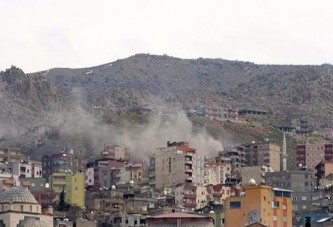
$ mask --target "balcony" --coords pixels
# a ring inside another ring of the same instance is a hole
[[[185,164],[192,164],[192,159],[190,159],[186,158],[185,160]]]
[[[184,199],[196,199],[196,194],[185,194],[184,197]]]
[[[185,168],[185,172],[188,173],[192,173],[193,170],[189,168]]]

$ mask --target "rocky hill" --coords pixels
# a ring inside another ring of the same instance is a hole
[[[64,106],[64,99],[61,91],[47,78],[41,75],[27,75],[20,69],[13,66],[10,69],[0,72],[0,133],[6,131],[6,132],[25,131],[39,125],[46,117],[50,112],[61,111]]]
[[[282,118],[290,114],[308,116],[309,120],[319,127],[326,126],[333,126],[331,118],[333,110],[332,103],[333,66],[327,64],[318,66],[268,65],[258,65],[248,62],[230,61],[219,59],[182,59],[165,56],[139,54],[129,58],[94,67],[78,69],[57,68],[37,73],[33,75],[44,75],[52,80],[67,96],[78,95],[90,104],[95,105],[100,105],[113,109],[128,109],[162,103],[173,106],[181,106],[187,108],[200,105],[219,106],[238,108],[265,109]]]

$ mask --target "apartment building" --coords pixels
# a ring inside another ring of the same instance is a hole
[[[0,145],[0,163],[21,162],[25,157],[20,148],[4,146]]]
[[[333,144],[328,144],[318,143],[316,144],[301,144],[297,145],[296,150],[296,156],[297,164],[300,165],[306,166],[311,169],[315,169],[316,166],[322,161],[333,161]]]
[[[17,175],[21,178],[42,178],[42,164],[41,162],[28,160],[29,161],[23,160],[19,161],[21,162],[12,162],[0,163],[0,171],[2,172],[6,172],[11,173],[15,175]]]
[[[72,153],[74,152],[69,152],[65,153],[59,153],[55,154],[45,155],[42,158],[42,169],[43,167],[42,174],[43,178],[44,178],[48,179],[51,174],[54,173],[68,173],[66,172],[76,173],[85,169],[85,168],[82,162],[81,158],[80,158]]]
[[[154,157],[150,159],[150,174],[152,182],[155,182],[155,186],[157,189],[168,188],[175,188],[177,184],[190,183],[200,186],[204,185],[204,174],[206,162],[204,157],[197,154],[195,149],[190,147],[189,146],[188,142],[168,142],[166,147],[158,148],[155,152]]]
[[[280,171],[280,157],[281,153],[280,149],[281,149],[279,145],[268,141],[257,143],[253,141],[252,143],[240,144],[242,145],[237,146],[237,150],[242,154],[244,158],[243,160],[245,161],[244,166],[267,166],[271,167],[273,171]]]
[[[234,227],[253,226],[250,224],[260,224],[264,226],[279,227],[288,227],[292,226],[292,207],[291,192],[290,190],[275,188],[265,185],[256,185],[254,181],[251,185],[243,187],[243,192],[238,196],[234,196],[226,198],[225,203],[225,227]]]
[[[209,185],[224,184],[227,182],[227,178],[231,175],[232,168],[231,170],[231,163],[219,162],[215,160],[208,160],[204,171],[204,185]]]
[[[176,205],[182,207],[187,211],[191,211],[201,209],[208,205],[207,195],[207,191],[206,187],[202,186],[196,186],[192,184],[185,184],[183,185],[179,185],[179,186],[175,188],[175,201]]]
[[[79,207],[83,208],[85,203],[85,173],[81,172],[77,172],[79,173],[52,173],[49,177],[50,186],[51,190],[57,194],[60,194],[64,189],[65,193],[65,198],[66,202],[70,204],[79,206]]]
[[[210,185],[206,186],[207,190],[207,198],[209,202],[214,204],[217,205],[223,205],[226,198],[232,195],[234,195],[234,190],[229,186],[222,184],[217,184],[215,185]]]
[[[88,162],[86,166],[86,184],[91,186],[93,185],[97,187],[111,187],[112,185],[110,181],[111,180],[110,175],[110,171],[113,170],[124,167],[125,165],[126,164],[122,161],[108,158],[100,158]]]

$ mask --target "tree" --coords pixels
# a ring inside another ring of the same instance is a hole
[[[68,205],[65,200],[65,191],[63,187],[61,194],[60,195],[59,201],[60,200],[57,207],[58,209],[56,210],[61,211],[66,211],[68,207]]]

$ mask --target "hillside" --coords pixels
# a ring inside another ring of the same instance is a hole
[[[65,93],[67,97],[78,96],[91,105],[100,105],[107,108],[116,109],[131,109],[140,106],[146,106],[160,104],[188,108],[201,105],[223,107],[261,109],[267,110],[281,118],[293,114],[306,116],[316,128],[333,126],[331,119],[333,111],[333,105],[331,100],[333,84],[333,67],[329,65],[312,66],[274,65],[257,65],[249,62],[231,61],[219,59],[182,59],[165,56],[138,54],[129,58],[102,65],[88,68],[76,69],[57,68],[33,74],[37,75],[44,75],[52,80]]]
[[[0,96],[1,100],[0,105],[0,135],[5,134],[17,133],[21,134],[33,129],[35,127],[39,126],[44,121],[47,114],[51,112],[62,111],[64,106],[64,99],[61,91],[51,82],[46,77],[39,75],[31,76],[33,75],[26,75],[20,68],[12,67],[4,71],[0,72]]]

